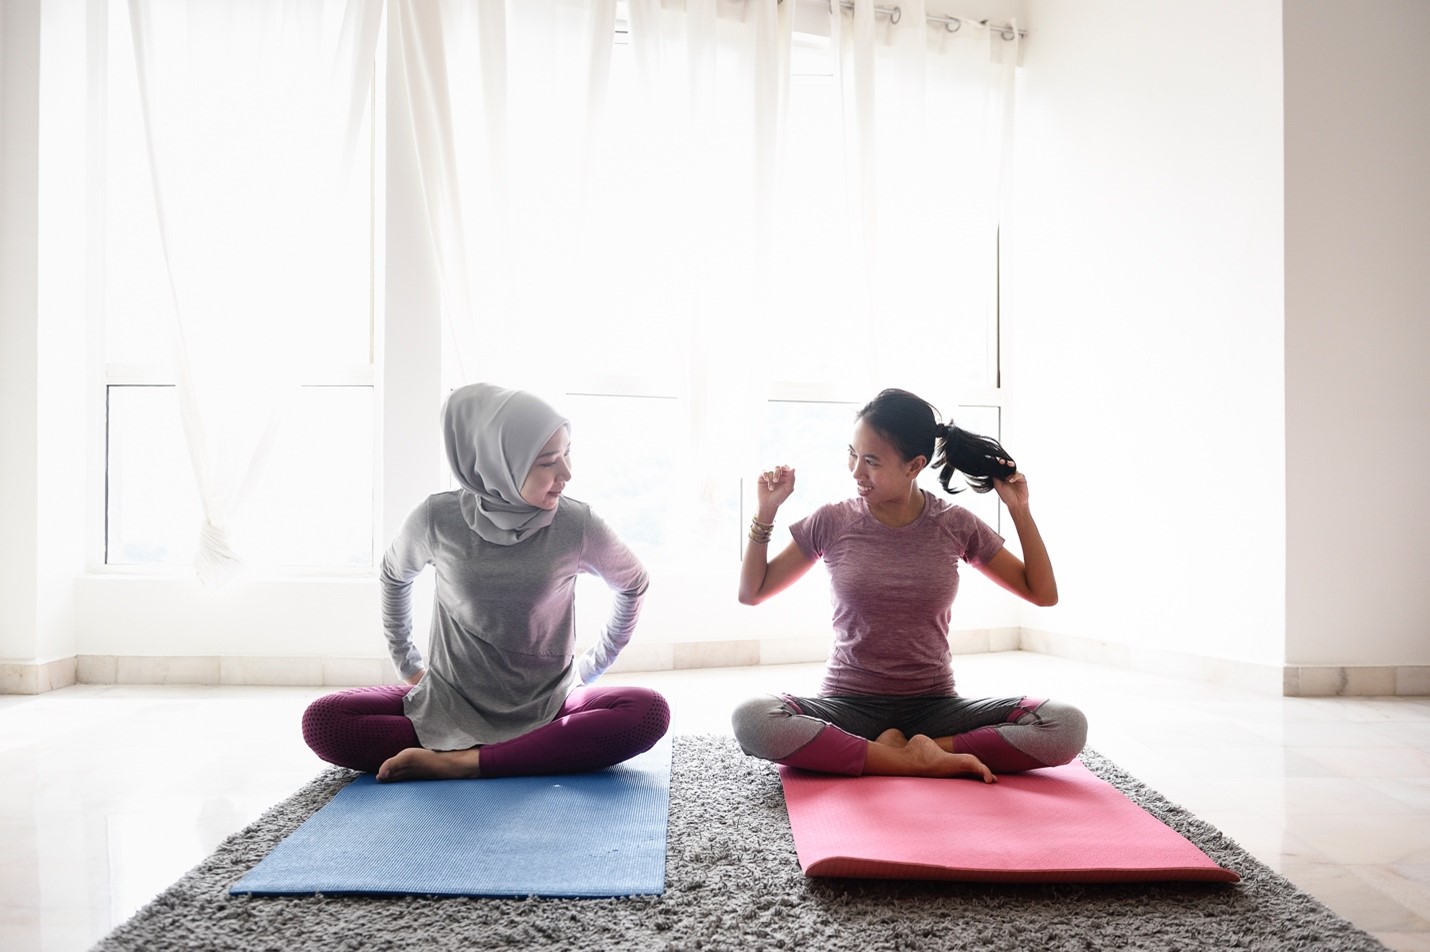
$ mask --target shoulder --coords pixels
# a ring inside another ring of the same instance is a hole
[[[451,518],[462,519],[457,491],[432,494],[417,504],[409,514],[402,528],[403,532],[410,534],[415,531],[424,531],[428,527],[440,524],[445,520]]]
[[[559,502],[556,516],[546,532],[584,550],[588,550],[594,545],[604,545],[614,534],[588,503],[563,495]]]
[[[978,515],[953,501],[938,497],[926,491],[929,520],[945,535],[957,545],[961,554],[972,562],[981,562],[992,556],[1002,544],[1002,537]]]
[[[452,527],[467,527],[467,520],[463,513],[461,497],[464,493],[460,489],[432,494],[416,507],[409,519],[410,523],[432,527],[440,531]]]
[[[417,511],[423,512],[431,516],[449,512],[460,514],[461,509],[460,502],[461,490],[452,490],[444,492],[432,494],[417,507]]]
[[[791,526],[816,527],[826,530],[836,530],[849,526],[861,519],[867,510],[860,499],[848,499],[838,502],[824,504],[793,524]]]
[[[978,517],[969,510],[950,499],[935,494],[928,490],[923,490],[926,498],[926,509],[929,519],[944,528],[964,527],[978,521]]]
[[[840,501],[826,504],[816,509],[812,515],[817,515],[830,522],[848,524],[859,521],[866,515],[868,510],[862,499],[856,498],[851,498]]]
[[[857,525],[865,516],[867,511],[861,499],[849,499],[840,502],[825,504],[790,526],[791,536],[805,554],[814,557],[820,556],[853,526]]]
[[[597,517],[589,504],[564,495],[559,499],[557,514],[553,523],[558,521],[569,524],[583,531],[593,523],[600,524],[601,520]]]

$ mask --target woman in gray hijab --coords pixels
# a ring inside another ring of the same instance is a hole
[[[408,684],[352,689],[317,699],[303,715],[305,741],[326,762],[375,773],[380,781],[545,774],[595,770],[618,763],[651,748],[668,729],[669,709],[663,696],[644,687],[591,687],[629,641],[649,582],[639,560],[587,506],[563,494],[570,477],[570,423],[536,395],[477,383],[452,392],[442,413],[446,453],[460,489],[432,495],[407,518],[382,560],[381,577],[384,628],[395,667]],[[597,643],[577,659],[574,655],[574,591],[580,573],[598,575],[615,593],[611,613]],[[425,660],[412,640],[411,586],[428,564],[436,569],[436,589],[428,655]]]

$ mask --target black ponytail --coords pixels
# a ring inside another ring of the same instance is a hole
[[[955,471],[962,472],[967,483],[975,492],[984,493],[992,489],[994,480],[1007,478],[1016,472],[1016,463],[997,440],[969,432],[953,425],[937,423],[937,409],[915,394],[899,389],[885,389],[861,409],[856,416],[871,425],[896,447],[905,461],[921,456],[940,469],[939,481],[948,493],[962,492],[962,487],[950,487],[950,480]]]
[[[997,440],[962,429],[951,423],[936,425],[935,430],[939,452],[932,465],[940,467],[939,480],[946,491],[952,494],[963,490],[950,486],[950,479],[956,471],[964,474],[965,481],[976,492],[985,493],[992,489],[994,480],[1005,480],[1016,472],[1016,463]]]

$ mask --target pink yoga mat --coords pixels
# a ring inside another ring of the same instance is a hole
[[[807,876],[1000,882],[1130,882],[1175,881],[1238,882],[1239,875],[1216,864],[1195,845],[1126,798],[1118,790],[1076,761],[1064,766],[1002,776],[992,785],[969,779],[934,779],[895,777],[835,777],[781,766],[780,771],[800,865]]]

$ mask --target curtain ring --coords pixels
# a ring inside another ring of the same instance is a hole
[[[961,28],[961,20],[955,17],[949,17],[945,22],[946,31],[950,33],[957,33]]]
[[[1006,42],[1010,42],[1016,38],[1016,31],[1009,26],[1005,25],[999,32],[1002,39]]]
[[[890,16],[890,24],[899,24],[902,14],[901,7],[896,5],[892,9]]]

